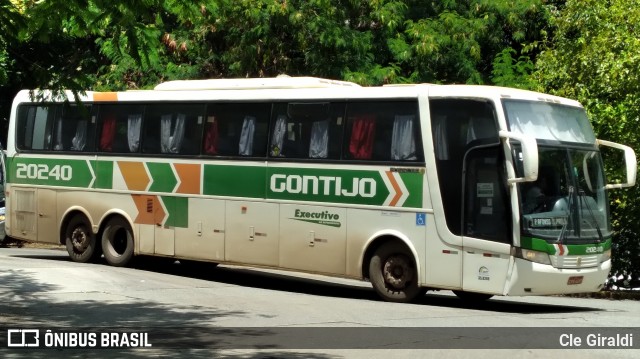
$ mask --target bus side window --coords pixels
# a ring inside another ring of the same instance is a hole
[[[18,110],[17,138],[16,139],[18,148],[22,150],[50,150],[52,138],[52,129],[55,117],[59,107],[58,105],[21,105]]]
[[[103,117],[102,122],[101,134],[99,144],[99,150],[105,152],[113,152],[113,144],[115,135],[115,131],[116,119],[114,114],[108,114]]]
[[[371,114],[367,114],[352,118],[351,121],[351,132],[348,147],[348,153],[351,159],[371,159],[373,151],[373,147],[376,127],[376,123],[375,116]]]
[[[270,149],[270,156],[275,157],[284,157],[283,151],[284,143],[287,132],[287,117],[284,115],[279,115],[276,120],[273,128],[271,132]]]
[[[91,112],[92,107],[89,105],[76,106],[78,105],[67,105],[62,108],[62,115],[56,119],[54,127],[53,146],[53,151],[93,151],[94,147],[95,115],[94,117]]]
[[[414,115],[396,115],[394,120],[391,147],[391,160],[415,160],[416,158],[415,132],[414,125]]]
[[[312,102],[292,102],[290,103],[276,103],[274,109],[273,122],[270,137],[270,149],[269,153],[271,157],[280,157],[318,160],[327,159],[338,159],[340,155],[340,144],[342,133],[342,119],[344,115],[344,103]]]
[[[308,158],[328,158],[329,125],[329,118],[324,120],[314,121],[312,124],[310,138]]]
[[[271,105],[267,103],[212,103],[207,106],[204,133],[202,144],[202,154],[210,156],[230,156],[253,157],[264,157],[266,150],[267,123],[270,113]]]
[[[256,116],[246,116],[243,120],[239,141],[238,146],[238,151],[239,155],[244,156],[252,156],[255,139],[256,125]]]
[[[159,154],[194,155],[199,153],[198,143],[202,134],[202,127],[204,123],[204,106],[200,104],[163,104],[155,107],[148,106],[144,117],[142,145],[144,153]]]
[[[210,155],[217,155],[219,150],[219,124],[215,116],[207,116],[204,128],[204,135],[203,154]]]
[[[100,129],[99,142],[99,150],[103,152],[124,153],[135,153],[139,151],[140,147],[140,140],[142,121],[142,115],[144,112],[144,106],[140,105],[102,105],[99,110],[98,127]]]
[[[381,161],[423,161],[418,118],[416,101],[400,100],[398,101],[367,101],[349,103],[347,107],[347,121],[343,156],[347,159]]]

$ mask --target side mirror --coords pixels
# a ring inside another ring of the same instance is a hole
[[[522,159],[523,177],[518,177],[508,178],[508,183],[531,182],[537,180],[538,176],[538,168],[539,164],[537,143],[535,138],[517,133],[506,131],[499,131],[500,138],[506,141],[512,140],[516,140],[520,142],[522,151]]]
[[[614,189],[631,187],[635,185],[637,172],[637,165],[636,156],[634,151],[631,147],[608,141],[598,139],[597,141],[598,145],[603,146],[609,147],[624,151],[625,162],[626,168],[626,175],[627,179],[626,183],[616,184],[607,184],[604,189]]]

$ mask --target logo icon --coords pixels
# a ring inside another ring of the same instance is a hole
[[[478,280],[490,280],[490,275],[489,270],[487,267],[483,266],[479,268],[478,273]]]
[[[39,329],[9,329],[7,333],[8,335],[8,347],[39,347]]]

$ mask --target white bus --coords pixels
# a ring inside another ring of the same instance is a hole
[[[612,231],[606,190],[635,185],[636,156],[629,147],[595,139],[583,106],[575,101],[543,94],[499,87],[428,84],[370,87],[319,78],[279,78],[176,81],[160,84],[152,91],[88,92],[75,101],[63,101],[44,91],[45,100],[34,101],[28,90],[18,93],[13,104],[8,137],[6,199],[7,211],[6,232],[22,240],[65,244],[71,259],[84,263],[104,256],[109,265],[126,266],[135,255],[163,256],[181,260],[274,268],[369,280],[383,300],[409,302],[430,289],[452,290],[462,298],[482,300],[495,295],[540,295],[600,291],[611,266]],[[627,178],[625,183],[606,184],[599,146],[615,147],[624,153]]]

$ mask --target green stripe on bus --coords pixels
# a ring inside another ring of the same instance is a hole
[[[306,201],[369,205],[387,205],[401,207],[420,207],[422,199],[422,187],[423,175],[419,173],[403,173],[396,177],[397,173],[393,173],[385,171],[301,168],[276,168],[270,167],[268,172],[269,178],[267,185],[267,198],[272,199]]]
[[[212,195],[238,197],[253,198],[265,198],[266,168],[261,166],[252,167],[248,166],[212,165],[204,165],[203,174],[203,182],[202,186],[204,195]]]
[[[96,175],[96,180],[94,184],[94,188],[99,189],[113,189],[113,171],[114,161],[91,161],[94,171]]]
[[[168,213],[167,214],[168,216],[165,222],[165,225],[171,227],[188,228],[188,220],[189,216],[188,209],[188,198],[182,197],[161,196],[160,198]]]
[[[548,243],[544,240],[536,238],[528,237],[521,237],[521,248],[534,250],[551,254],[555,254],[555,247],[551,244]]]
[[[400,176],[405,185],[409,192],[409,196],[403,206],[404,207],[421,208],[423,203],[423,189],[424,173],[408,172],[406,173],[401,173]]]
[[[148,190],[151,192],[172,193],[178,182],[176,178],[172,169],[171,164],[165,163],[147,162],[146,165],[148,170],[151,177],[152,183]]]
[[[394,170],[325,169],[298,167],[240,166],[213,164],[204,164],[202,168],[202,195],[258,199],[285,200],[299,201],[413,208],[421,208],[423,200],[424,173],[420,171],[399,172]],[[9,162],[9,180],[14,183],[103,189],[112,189],[116,162],[109,160],[71,160],[40,158],[17,158]],[[170,194],[177,188],[178,179],[170,162],[144,162],[151,177],[149,191]]]
[[[583,244],[562,244],[567,247],[567,253],[564,255],[584,255],[601,253],[610,249],[612,244],[611,237],[604,242],[600,243]],[[521,237],[521,248],[545,252],[551,255],[555,255],[557,251],[556,247],[544,240],[530,237]]]
[[[66,187],[76,187],[89,188],[95,180],[95,176],[88,160],[60,159],[49,158],[45,159],[39,158],[25,158],[20,157],[9,160],[9,178],[11,182],[22,184],[59,186]]]

